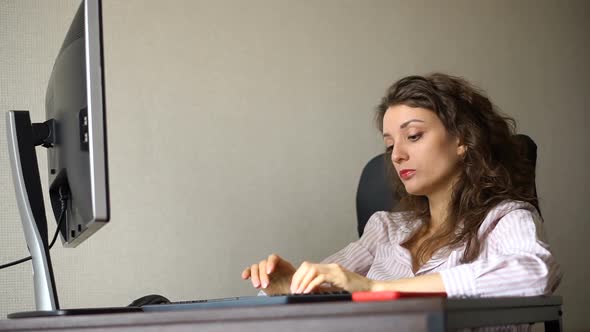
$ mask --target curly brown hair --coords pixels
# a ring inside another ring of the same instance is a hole
[[[470,262],[477,258],[481,250],[481,242],[477,235],[479,228],[490,210],[505,200],[516,200],[530,203],[538,209],[534,180],[534,163],[524,157],[525,148],[514,136],[516,125],[514,119],[502,114],[483,92],[462,78],[439,73],[434,73],[426,76],[410,76],[400,79],[389,88],[377,109],[377,122],[379,129],[383,131],[383,119],[387,110],[393,106],[402,104],[411,107],[419,107],[433,111],[439,118],[450,135],[459,139],[460,143],[467,148],[460,166],[461,171],[453,187],[451,201],[444,226],[428,240],[419,245],[416,255],[420,266],[438,250],[445,247],[455,247],[465,244],[465,250],[462,259],[464,263]],[[425,196],[417,196],[408,194],[393,167],[390,152],[385,154],[389,170],[388,175],[401,201],[396,210],[410,212],[414,218],[423,220],[424,229],[429,229],[430,215],[428,200]],[[410,244],[422,233],[418,232],[403,244]]]

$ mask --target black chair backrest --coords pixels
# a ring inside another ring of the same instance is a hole
[[[371,215],[378,211],[392,211],[395,207],[399,200],[393,189],[387,176],[386,167],[390,160],[386,160],[384,153],[372,158],[363,169],[359,182],[356,198],[357,224],[357,230],[360,238],[364,230],[365,226]],[[537,145],[529,136],[520,134],[515,137],[525,146],[525,158],[531,161],[534,167],[536,167],[537,151]],[[536,197],[537,196],[536,185],[534,191]]]

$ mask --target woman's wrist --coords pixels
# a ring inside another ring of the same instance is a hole
[[[373,281],[371,287],[371,291],[394,291],[417,292],[446,292],[442,279],[439,273],[432,273],[434,274],[425,275],[416,277],[383,281]]]
[[[395,280],[381,281],[373,280],[371,284],[370,291],[374,292],[383,291],[398,291],[399,289],[400,284],[399,286],[400,281],[399,280]]]
[[[374,292],[379,290],[377,290],[379,287],[379,283],[382,281],[373,280],[369,280],[369,291]]]
[[[388,285],[391,282],[387,281],[384,281],[372,280],[370,286],[370,291],[375,292],[388,290]]]

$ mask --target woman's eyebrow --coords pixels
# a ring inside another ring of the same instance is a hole
[[[404,129],[406,127],[412,122],[419,122],[424,123],[424,121],[416,119],[414,119],[404,122],[401,126],[400,124],[400,129]]]
[[[400,129],[403,129],[407,127],[410,123],[415,122],[425,123],[425,121],[416,119],[412,119],[405,122],[401,125],[400,124]],[[384,138],[391,138],[392,136],[391,134],[384,132],[383,135]]]

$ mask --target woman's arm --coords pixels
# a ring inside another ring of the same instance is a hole
[[[291,292],[308,292],[320,284],[327,283],[351,292],[389,290],[419,292],[446,292],[449,297],[527,296],[532,296],[552,293],[559,283],[561,276],[559,267],[552,256],[547,244],[538,236],[540,225],[530,211],[519,209],[507,214],[493,225],[485,242],[485,251],[473,262],[459,265],[431,274],[411,278],[388,281],[378,281],[370,280],[337,264],[303,264],[294,275],[291,285]]]
[[[304,262],[297,270],[293,276],[290,289],[292,293],[309,293],[317,289],[323,284],[328,283],[339,289],[343,289],[350,292],[367,291],[384,291],[388,290],[412,292],[445,292],[445,288],[441,276],[437,273],[410,278],[387,281],[380,281],[372,280],[353,272],[349,271],[337,264],[316,264]]]
[[[488,229],[489,234],[485,240],[485,247],[480,256],[472,262],[460,265],[439,271],[449,297],[481,297],[504,296],[535,296],[553,293],[561,278],[560,268],[550,252],[548,244],[543,240],[541,221],[536,212],[525,209],[517,209],[508,213],[501,218]]]
[[[409,278],[387,281],[377,281],[373,280],[370,289],[372,291],[386,291],[390,290],[392,291],[415,292],[446,292],[445,286],[441,277],[437,272],[432,274],[425,275]]]

